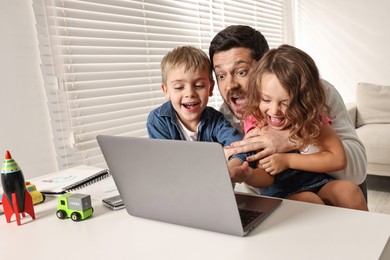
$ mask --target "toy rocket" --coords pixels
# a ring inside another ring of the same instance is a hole
[[[12,159],[11,154],[7,150],[5,157],[1,170],[1,179],[4,192],[2,198],[2,202],[7,223],[10,223],[11,218],[13,214],[15,214],[18,226],[21,224],[20,217],[20,212],[24,218],[26,212],[35,220],[35,214],[33,206],[32,197],[26,189],[24,177],[22,172],[15,160]]]

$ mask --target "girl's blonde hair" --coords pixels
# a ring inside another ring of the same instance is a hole
[[[325,92],[324,86],[320,78],[319,72],[314,61],[308,54],[297,48],[287,45],[282,45],[278,48],[269,50],[262,58],[251,73],[248,85],[248,95],[249,99],[245,117],[252,114],[260,123],[264,119],[259,108],[261,100],[261,81],[265,73],[270,73],[275,75],[284,89],[286,90],[290,98],[289,104],[285,114],[286,117],[291,124],[290,133],[290,140],[298,141],[298,148],[302,149],[314,142],[320,135],[323,122],[322,116],[330,117],[330,109],[326,102],[327,98]]]

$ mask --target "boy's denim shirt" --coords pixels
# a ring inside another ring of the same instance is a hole
[[[243,136],[236,128],[232,127],[228,120],[224,116],[223,114],[211,107],[207,106],[201,115],[201,119],[198,128],[198,141],[217,142],[224,146],[228,146],[233,142],[242,140]],[[183,139],[179,130],[178,120],[174,109],[170,101],[168,101],[149,113],[147,121],[147,129],[149,137],[155,139],[162,139],[183,140]],[[236,157],[244,161],[249,154],[248,153],[234,154],[232,158]],[[250,163],[251,167],[255,166],[255,164]]]

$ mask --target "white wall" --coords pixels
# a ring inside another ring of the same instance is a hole
[[[0,33],[1,37],[0,44],[0,110],[1,116],[0,125],[0,164],[2,164],[6,150],[10,152],[23,171],[25,179],[56,171],[57,167],[48,111],[40,68],[39,50],[36,36],[35,21],[31,0],[0,0]]]
[[[367,82],[386,85],[390,85],[390,33],[389,29],[390,21],[390,1],[386,0],[328,0],[324,1],[314,0],[297,0],[295,45],[305,51],[314,58],[320,70],[321,76],[331,82],[339,91],[345,102],[354,102],[357,82]]]

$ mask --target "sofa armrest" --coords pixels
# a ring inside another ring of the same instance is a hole
[[[357,115],[357,108],[356,103],[346,103],[345,106],[346,104],[347,111],[351,120],[355,126],[356,129]]]

